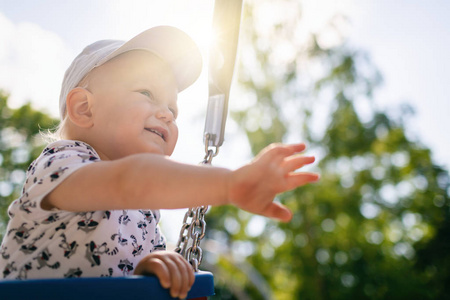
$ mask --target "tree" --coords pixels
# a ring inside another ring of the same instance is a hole
[[[0,241],[3,236],[9,218],[7,214],[7,208],[12,201],[20,196],[21,191],[25,178],[25,173],[32,160],[36,158],[42,150],[44,142],[40,135],[41,129],[54,127],[58,122],[45,113],[36,110],[32,108],[30,102],[16,109],[12,109],[8,107],[8,99],[9,95],[4,91],[0,90]]]
[[[301,24],[301,8],[297,1],[249,1],[245,11],[241,45],[241,67],[238,74],[241,93],[252,104],[244,109],[232,112],[232,116],[245,131],[254,155],[269,143],[290,140],[305,140],[320,159],[317,167],[322,176],[320,182],[279,196],[279,200],[289,206],[295,213],[291,223],[281,224],[242,212],[230,207],[214,208],[208,216],[208,237],[222,245],[210,249],[228,248],[231,255],[213,253],[209,259],[218,284],[217,290],[221,297],[245,299],[376,299],[443,298],[450,295],[447,285],[449,281],[450,254],[449,177],[447,172],[431,160],[430,150],[419,142],[409,139],[405,128],[409,118],[413,118],[410,107],[393,108],[398,114],[392,115],[374,109],[373,102],[374,91],[381,82],[381,76],[363,51],[353,49],[344,43],[331,47],[326,45],[320,33],[303,40],[296,39]],[[260,12],[265,9],[282,17],[261,20]],[[288,8],[283,15],[276,13],[280,7]],[[328,123],[321,127],[317,120]],[[364,111],[356,107],[367,107]]]

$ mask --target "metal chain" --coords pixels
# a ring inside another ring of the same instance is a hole
[[[215,146],[215,151],[212,150],[210,144],[214,139],[214,136],[209,133],[206,133],[205,136],[205,154],[206,154],[203,161],[202,160],[202,164],[207,164],[211,165],[212,159],[219,154],[219,146]]]
[[[224,41],[216,46],[220,46],[220,51],[216,51],[215,55],[210,55],[210,62],[218,56],[225,60],[227,68],[222,68],[215,70],[209,74],[209,97],[204,136],[205,156],[202,164],[206,165],[210,165],[213,159],[218,153],[223,140],[223,136],[226,117],[226,112],[231,81],[235,64],[237,44],[238,40],[242,5],[242,0],[233,1],[223,0],[221,1],[215,1],[214,8],[213,27],[219,28],[225,26],[230,27],[229,21],[234,19],[232,23],[233,30],[229,30]],[[186,212],[180,232],[178,242],[175,251],[181,254],[186,260],[190,262],[195,272],[197,272],[202,260],[203,256],[202,250],[199,244],[205,235],[206,229],[205,215],[208,209],[208,206],[200,206],[195,208],[191,208]]]
[[[184,217],[175,251],[181,254],[192,266],[195,272],[199,272],[199,267],[203,258],[203,253],[200,244],[201,240],[205,237],[206,231],[205,215],[209,207],[207,206],[201,206],[193,208],[189,208]],[[205,148],[206,154],[204,159],[201,164],[206,165],[210,165],[213,157],[217,155],[218,149],[215,152],[207,147]]]
[[[194,208],[189,208],[185,215],[182,226],[180,232],[179,239],[175,251],[181,254],[186,260],[190,262],[195,272],[198,272],[198,268],[203,258],[203,254],[200,245],[201,240],[203,239],[206,233],[206,223],[204,219],[206,213],[208,209],[208,206],[202,206]]]

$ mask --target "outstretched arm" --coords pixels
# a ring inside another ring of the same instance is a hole
[[[287,221],[291,214],[284,206],[273,202],[274,195],[317,180],[319,176],[313,173],[294,173],[295,170],[314,161],[314,157],[302,156],[298,154],[306,148],[304,144],[289,145],[275,144],[267,147],[250,163],[234,171],[223,168],[191,165],[175,162],[161,155],[149,154],[138,154],[114,161],[93,163],[77,170],[47,196],[42,205],[48,209],[54,207],[71,211],[111,210],[116,209],[162,209],[183,208],[204,205],[216,205],[233,204],[250,212]]]

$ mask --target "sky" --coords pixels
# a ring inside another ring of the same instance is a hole
[[[57,117],[60,86],[65,69],[84,46],[101,39],[128,39],[150,27],[158,25],[174,25],[186,31],[198,44],[206,60],[213,5],[213,0],[165,0],[95,0],[62,1],[54,0],[0,0],[0,87],[10,92],[10,104],[15,107],[32,100],[33,105]],[[307,19],[311,31],[318,31],[335,13],[342,13],[349,17],[349,24],[344,29],[344,34],[352,47],[363,50],[368,54],[383,76],[383,84],[374,96],[378,108],[391,112],[402,103],[409,103],[417,113],[407,124],[408,135],[432,149],[434,161],[450,170],[450,140],[447,132],[450,127],[450,102],[444,90],[450,80],[448,55],[450,48],[450,1],[388,0],[303,0],[303,17]],[[196,164],[204,157],[203,130],[208,93],[207,86],[207,71],[205,67],[199,80],[179,96],[180,115],[178,121],[180,132],[179,142],[172,157],[176,160]],[[243,134],[232,121],[228,119],[225,140],[218,156],[213,161],[215,165],[236,168],[250,159],[248,142]],[[171,233],[169,240],[175,239],[181,220],[165,224]],[[176,211],[177,220],[182,212]]]

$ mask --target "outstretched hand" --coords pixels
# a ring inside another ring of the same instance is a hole
[[[306,149],[304,144],[285,145],[281,144],[272,144],[261,151],[257,157],[251,163],[232,172],[231,178],[229,184],[229,198],[230,202],[240,208],[253,213],[280,220],[286,222],[290,220],[292,216],[291,212],[288,208],[281,204],[273,202],[274,198],[278,194],[318,180],[320,176],[316,173],[304,172],[293,172],[305,165],[312,163],[316,159],[312,156],[305,156],[298,154]]]
[[[194,272],[190,264],[178,253],[167,251],[156,251],[145,256],[137,265],[134,274],[137,275],[156,275],[158,278],[163,288],[170,289],[170,295],[174,298],[178,298],[183,299],[187,297],[187,295],[195,280]]]

